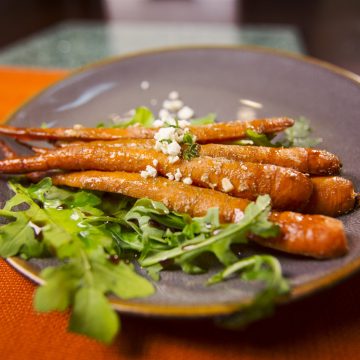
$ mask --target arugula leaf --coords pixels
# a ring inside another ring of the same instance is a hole
[[[148,108],[144,107],[138,107],[135,111],[135,113],[131,121],[131,125],[138,124],[139,124],[144,127],[151,127],[155,118],[154,117],[153,113]]]
[[[285,291],[287,286],[279,286],[283,281],[280,266],[271,256],[259,256],[248,259],[239,259],[231,249],[232,244],[246,243],[248,234],[265,237],[278,235],[278,227],[269,221],[270,201],[269,196],[261,196],[247,207],[241,220],[235,224],[220,225],[218,209],[210,209],[205,216],[196,218],[170,211],[164,204],[148,199],[136,200],[121,196],[112,197],[98,192],[72,190],[53,186],[50,179],[45,179],[37,184],[26,187],[14,183],[10,184],[15,194],[6,204],[0,215],[8,221],[0,227],[0,256],[20,255],[24,257],[55,256],[61,261],[57,266],[47,268],[40,273],[46,284],[38,288],[34,300],[35,308],[39,311],[65,310],[68,306],[73,308],[69,329],[90,336],[107,343],[113,339],[120,326],[118,318],[106,299],[106,295],[113,294],[124,299],[149,296],[154,293],[154,286],[143,276],[138,274],[127,260],[136,256],[139,262],[153,279],[158,279],[160,271],[169,263],[176,265],[187,273],[196,274],[206,271],[200,257],[207,253],[213,254],[225,268],[208,282],[224,280],[240,271],[243,279],[250,281],[265,281],[265,289],[255,301],[256,307],[247,309],[247,318],[254,318],[271,308],[280,291]],[[232,318],[232,326],[240,322]]]
[[[137,274],[132,265],[121,262],[114,264],[108,261],[91,261],[91,264],[95,283],[97,288],[103,289],[104,292],[110,292],[118,296],[123,299],[127,299],[145,297],[152,295],[154,292],[154,286],[145,278]]]
[[[178,257],[178,263],[186,262],[186,259],[195,255],[197,256],[201,253],[209,251],[214,253],[219,259],[233,257],[225,253],[231,252],[229,247],[231,243],[247,243],[246,235],[251,231],[255,234],[263,236],[275,236],[278,232],[278,227],[264,219],[270,210],[270,199],[269,195],[259,196],[255,203],[251,203],[245,210],[243,218],[237,224],[230,224],[225,227],[219,228],[216,234],[212,233],[209,237],[205,238],[201,235],[185,241],[180,245],[171,249],[157,252],[148,256],[139,262],[143,266],[150,266],[154,264]],[[221,253],[216,251],[218,244],[222,242],[226,244],[222,249]],[[259,223],[256,222],[260,219]]]
[[[246,135],[248,139],[252,141],[253,145],[259,146],[276,147],[276,145],[272,143],[268,136],[265,134],[260,134],[253,130],[249,129],[247,130],[246,131]]]
[[[296,120],[294,125],[284,131],[285,138],[280,142],[282,146],[287,147],[313,147],[317,145],[322,142],[322,138],[312,138],[311,136],[312,130],[310,125],[310,121],[304,117],[300,117],[300,118]]]
[[[213,113],[209,113],[209,114],[203,117],[194,119],[191,120],[191,125],[195,126],[212,124],[215,123],[215,122],[217,115]]]
[[[282,275],[281,267],[279,261],[273,257],[268,255],[257,255],[243,259],[233,264],[209,279],[209,284],[214,284],[234,274],[235,272],[242,271],[242,279],[249,281],[259,280],[265,283],[265,287],[257,294],[255,298],[250,304],[243,307],[237,312],[228,316],[218,319],[219,324],[228,328],[238,328],[243,327],[254,321],[258,320],[273,313],[276,300],[281,296],[287,294],[289,290],[289,285]]]
[[[11,222],[0,227],[0,255],[4,257],[8,257],[16,255],[21,252],[23,257],[27,258],[34,257],[40,257],[44,255],[45,251],[43,246],[36,238],[35,232],[34,230],[36,227],[35,223],[38,218],[35,210],[34,215],[36,216],[30,216],[34,209],[31,209],[25,212],[13,212],[4,210],[0,210],[0,216],[9,219]]]
[[[45,280],[45,284],[37,288],[34,299],[34,305],[36,310],[42,312],[55,311],[53,310],[64,311],[71,305],[73,297],[81,283],[81,278],[83,275],[83,271],[80,262],[73,260],[73,261],[54,267],[45,268],[40,274],[41,278]]]
[[[70,322],[70,330],[85,334],[107,343],[111,341],[116,334],[119,324],[116,314],[103,294],[112,293],[124,299],[149,296],[154,292],[153,286],[143,277],[135,273],[132,266],[122,263],[114,264],[101,257],[94,259],[88,258],[83,253],[83,258],[71,259],[70,262],[43,270],[41,276],[47,282],[37,289],[34,300],[35,310],[44,312],[55,310],[64,310],[69,306],[73,305],[73,310]]]
[[[83,287],[76,293],[69,325],[69,330],[92,337],[105,343],[111,343],[113,339],[119,330],[120,326],[120,322],[118,316],[109,303],[107,299],[102,292],[92,287]]]
[[[135,113],[131,119],[129,120],[118,121],[115,123],[110,124],[106,123],[100,123],[96,126],[98,127],[115,128],[124,128],[138,124],[139,125],[145,127],[151,127],[155,119],[155,118],[151,110],[146,107],[142,106],[135,109]]]
[[[310,126],[310,121],[304,117],[299,117],[295,122],[293,126],[285,130],[278,140],[276,142],[272,142],[272,137],[266,134],[260,134],[255,131],[250,129],[246,131],[246,139],[242,139],[237,141],[231,142],[231,144],[244,145],[250,145],[272,147],[313,147],[317,145],[322,142],[322,138],[315,138],[311,137],[312,130]]]

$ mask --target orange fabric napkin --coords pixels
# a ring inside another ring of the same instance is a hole
[[[242,359],[247,360],[282,359],[300,360],[354,359],[360,358],[360,274],[333,288],[292,304],[281,306],[273,317],[261,321],[242,331],[229,331],[217,328],[208,320],[176,320],[147,318],[132,316],[122,316],[123,330],[111,346],[106,346],[88,338],[67,332],[68,313],[36,314],[32,308],[32,301],[35,285],[11,268],[4,260],[0,260],[0,358],[5,360],[80,359],[116,359],[153,360],[172,359],[203,360],[223,360]],[[66,71],[46,71],[30,69],[0,68],[0,120],[10,114],[19,104],[44,87],[65,75]]]

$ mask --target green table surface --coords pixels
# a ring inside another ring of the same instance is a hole
[[[298,53],[305,52],[301,37],[296,28],[289,26],[271,26],[263,25],[238,27],[234,25],[213,23],[202,24],[186,23],[112,22],[91,22],[80,21],[76,22],[64,22],[24,39],[0,50],[0,64],[11,65],[57,68],[72,68],[81,66],[107,57],[119,55],[127,52],[136,51],[159,47],[183,45],[207,45],[211,44],[222,45],[241,45],[248,44],[280,49]]]

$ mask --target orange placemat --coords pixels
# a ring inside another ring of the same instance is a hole
[[[68,313],[36,314],[32,308],[32,301],[35,285],[11,268],[4,260],[0,260],[0,359],[10,360],[105,359],[109,360],[116,359],[156,360],[169,359],[206,360],[225,360],[239,359],[252,360],[275,359],[307,360],[330,359],[360,359],[360,274],[335,287],[293,304],[280,307],[274,316],[252,325],[246,330],[233,332],[217,328],[211,321],[201,320],[166,320],[126,316],[122,317],[123,331],[110,347],[81,336],[67,332]],[[0,68],[0,120],[8,115],[24,100],[47,85],[64,76],[66,71],[47,71],[11,68]]]

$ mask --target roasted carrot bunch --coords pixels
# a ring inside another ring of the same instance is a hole
[[[246,162],[237,162],[224,158],[198,157],[188,161],[180,160],[175,163],[171,163],[166,155],[153,149],[127,148],[90,145],[85,144],[57,149],[30,157],[18,157],[0,161],[0,173],[22,173],[57,169],[64,170],[88,170],[123,171],[139,173],[145,170],[147,166],[152,166],[161,176],[178,177],[191,179],[192,184],[202,187],[210,188],[225,192],[234,196],[254,200],[258,195],[269,194],[274,208],[295,210],[304,208],[308,202],[312,193],[313,186],[309,177],[295,170],[274,165]]]
[[[111,129],[97,128],[66,128],[43,129],[0,126],[0,133],[21,141],[36,140],[49,140],[55,147],[49,148],[32,147],[34,155],[25,157],[16,155],[5,143],[0,143],[5,159],[0,162],[0,173],[7,174],[25,173],[31,179],[38,179],[54,170],[61,172],[52,177],[54,184],[119,193],[136,198],[146,197],[163,203],[173,210],[196,216],[204,215],[209,207],[218,207],[222,222],[234,222],[250,201],[263,194],[270,194],[273,210],[269,218],[280,226],[281,234],[275,239],[253,238],[262,245],[287,252],[321,258],[333,257],[343,255],[347,250],[346,236],[341,221],[330,218],[352,211],[356,205],[357,195],[351,181],[340,177],[341,163],[337,156],[326,151],[307,148],[274,148],[259,146],[227,145],[223,142],[245,138],[249,129],[265,134],[275,134],[293,125],[293,120],[286,118],[271,118],[243,122],[239,121],[194,127],[187,129],[196,138],[196,156],[188,159],[172,155],[174,145],[168,143],[167,154],[158,147],[159,139],[155,137],[158,129],[137,126]]]

